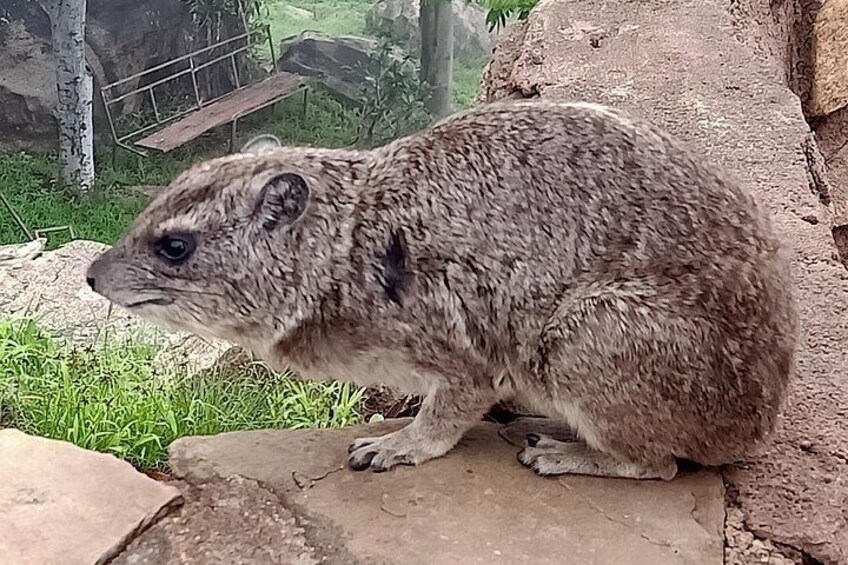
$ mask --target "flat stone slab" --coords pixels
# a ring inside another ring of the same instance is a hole
[[[300,523],[321,536],[311,541],[318,546],[341,545],[355,562],[420,565],[489,563],[551,565],[568,561],[584,565],[671,564],[720,565],[723,561],[724,487],[719,474],[711,470],[686,471],[670,482],[578,477],[540,478],[517,462],[516,438],[523,435],[493,424],[479,424],[449,455],[416,468],[400,467],[385,473],[352,472],[346,467],[347,445],[356,437],[384,433],[403,426],[409,420],[397,420],[338,430],[254,431],[179,439],[170,448],[171,465],[176,475],[195,485],[236,476],[247,477],[276,492],[301,515]]]
[[[18,565],[73,564],[100,564],[115,556],[137,533],[182,501],[179,490],[155,481],[136,471],[131,465],[112,456],[81,449],[69,443],[30,436],[14,429],[0,430],[0,562]]]

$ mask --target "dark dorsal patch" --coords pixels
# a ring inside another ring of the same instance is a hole
[[[387,247],[378,267],[378,280],[383,288],[388,299],[402,307],[403,295],[409,279],[409,274],[407,270],[407,248],[402,232],[393,231],[389,239]]]

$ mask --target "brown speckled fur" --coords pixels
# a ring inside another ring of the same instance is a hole
[[[427,395],[419,415],[409,427],[384,437],[358,440],[351,448],[351,466],[383,470],[397,464],[416,464],[445,454],[497,399],[513,399],[573,426],[585,443],[565,444],[534,436],[519,459],[542,474],[577,473],[641,478],[674,477],[677,457],[712,465],[735,461],[772,430],[793,368],[798,330],[788,268],[765,212],[736,183],[660,130],[609,109],[585,104],[514,102],[495,104],[460,113],[423,132],[372,151],[253,147],[244,153],[203,162],[184,173],[142,213],[123,239],[91,265],[89,275],[98,292],[144,317],[171,327],[241,343],[278,368],[291,367],[304,376],[382,383]],[[281,172],[299,175],[310,189],[306,211],[291,223],[270,228],[263,223],[267,184]],[[162,234],[193,232],[199,245],[184,265],[168,265],[150,247]]]

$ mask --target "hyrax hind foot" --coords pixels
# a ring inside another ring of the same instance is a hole
[[[409,427],[378,437],[356,439],[350,446],[348,450],[350,454],[348,462],[351,469],[359,471],[369,468],[376,472],[382,472],[398,465],[418,465],[428,460],[445,454],[454,445],[432,440],[426,436],[421,437],[411,432]]]
[[[518,454],[518,458],[521,463],[531,468],[540,475],[582,474],[594,476],[639,479],[659,479],[670,480],[677,474],[677,466],[673,456],[658,466],[644,467],[633,463],[620,461],[608,455],[590,448],[583,442],[561,442],[543,434],[527,434],[527,447]]]

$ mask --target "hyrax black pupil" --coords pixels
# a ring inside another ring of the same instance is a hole
[[[173,264],[179,264],[187,260],[195,250],[196,242],[193,234],[179,234],[175,235],[167,235],[160,238],[154,245],[154,252],[161,258]]]
[[[166,245],[166,252],[172,257],[176,258],[181,256],[185,252],[186,248],[185,242],[180,239],[171,238]]]

